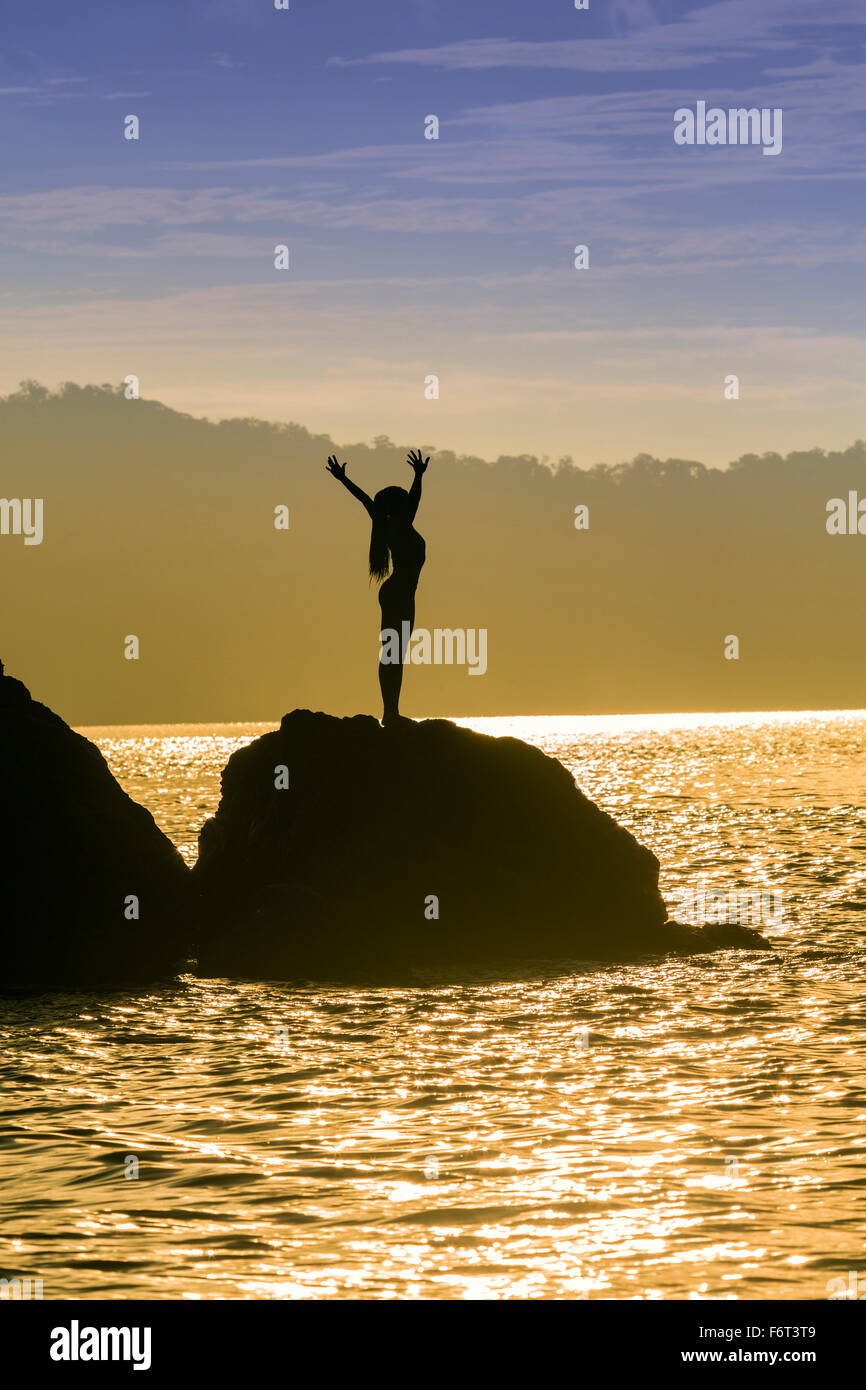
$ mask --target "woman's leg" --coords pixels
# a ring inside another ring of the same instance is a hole
[[[382,723],[387,725],[396,721],[399,717],[398,705],[402,681],[402,664],[387,664],[380,661],[379,666],[379,682],[383,705],[383,712]]]
[[[403,674],[403,666],[414,621],[414,605],[392,609],[390,605],[382,609],[381,631],[392,630],[396,632],[400,658],[399,662],[385,662],[380,658],[388,651],[384,645],[380,653],[379,670],[379,682],[383,705],[383,724],[394,723],[399,717],[399,703]],[[393,643],[390,648],[393,654]],[[403,630],[407,622],[408,628]]]

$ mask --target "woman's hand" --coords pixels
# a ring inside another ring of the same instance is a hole
[[[429,463],[429,455],[425,460],[420,450],[412,450],[407,457],[407,463],[415,471],[416,475],[421,474],[425,471]]]
[[[346,475],[347,466],[346,462],[341,465],[338,461],[336,456],[329,456],[325,471],[327,471],[338,480],[342,482],[346,482]]]

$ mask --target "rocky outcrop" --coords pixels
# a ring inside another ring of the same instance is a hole
[[[189,946],[191,878],[180,856],[149,814],[121,789],[96,746],[69,728],[53,711],[33,700],[23,683],[5,675],[0,662],[0,920],[0,992],[124,986],[170,975],[182,965]]]
[[[199,956],[202,973],[277,978],[381,979],[389,975],[470,963],[489,967],[525,959],[611,959],[672,950],[707,950],[719,945],[766,946],[760,935],[743,928],[695,929],[667,922],[655,856],[583,795],[561,763],[517,739],[486,737],[438,719],[384,729],[369,716],[342,719],[299,709],[283,718],[280,728],[235,753],[224,770],[219,811],[202,829],[195,877],[204,906]]]

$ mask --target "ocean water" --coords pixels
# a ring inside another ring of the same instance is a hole
[[[135,993],[46,997],[4,1005],[0,1155],[0,1275],[40,1278],[47,1298],[823,1299],[844,1288],[866,1297],[864,910],[866,895],[866,712],[459,721],[488,733],[517,734],[563,760],[587,793],[654,850],[662,863],[662,887],[674,916],[685,892],[719,892],[733,905],[773,892],[772,953],[727,952],[603,967],[577,962],[432,987],[372,989],[194,979]],[[89,729],[128,792],[148,806],[191,862],[199,826],[217,805],[220,768],[233,750],[271,725]]]

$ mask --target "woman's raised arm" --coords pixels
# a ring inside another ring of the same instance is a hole
[[[414,472],[415,476],[409,492],[410,509],[409,520],[413,521],[421,499],[422,487],[422,476],[429,463],[429,455],[425,460],[420,450],[412,450],[408,455],[407,462]]]
[[[372,516],[373,512],[373,501],[364,491],[347,477],[347,463],[340,464],[335,456],[329,456],[326,469],[330,474],[343,484],[348,491],[363,504],[368,513]]]

